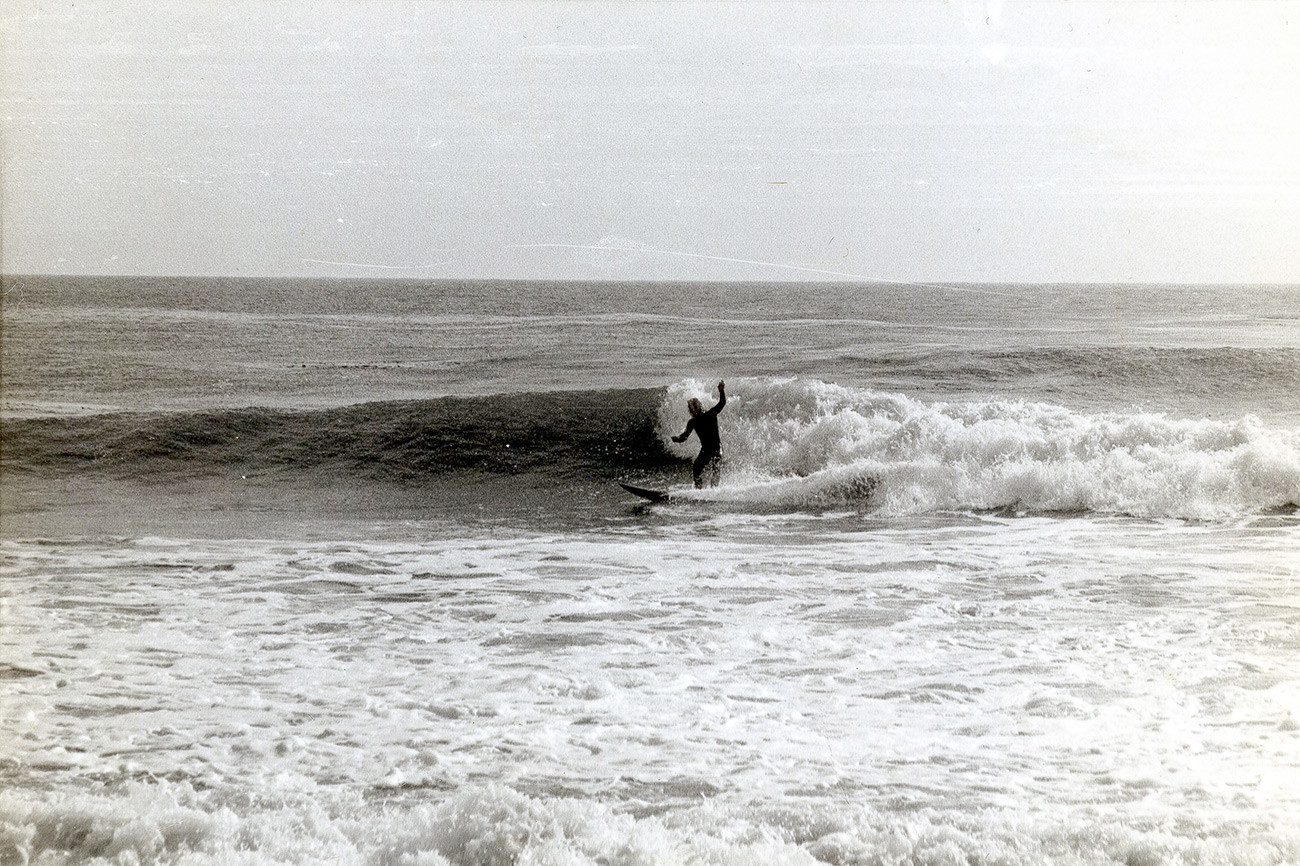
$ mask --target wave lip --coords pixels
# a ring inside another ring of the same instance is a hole
[[[730,389],[728,408],[720,417],[726,457],[721,488],[704,495],[726,500],[818,504],[859,502],[885,514],[912,514],[951,510],[1001,510],[1120,514],[1136,516],[1217,519],[1300,504],[1300,430],[1271,429],[1253,415],[1229,421],[1174,418],[1146,412],[1084,414],[1046,403],[994,399],[956,403],[933,402],[803,378],[736,380]],[[693,379],[671,385],[658,412],[660,431],[675,431],[685,425],[685,402],[690,396],[708,398],[707,386]],[[685,451],[665,439],[664,448],[682,457]]]

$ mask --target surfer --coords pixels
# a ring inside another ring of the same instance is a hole
[[[684,443],[693,430],[697,434],[701,445],[700,451],[693,464],[694,487],[716,486],[719,469],[719,461],[721,449],[717,417],[726,404],[725,382],[719,381],[717,385],[718,402],[706,412],[697,398],[690,398],[687,405],[691,416],[682,434],[672,437],[674,442]]]

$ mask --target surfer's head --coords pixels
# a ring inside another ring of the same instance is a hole
[[[698,398],[690,398],[687,403],[689,412],[693,416],[697,416],[703,414],[703,408]]]

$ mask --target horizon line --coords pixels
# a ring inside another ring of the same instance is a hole
[[[23,279],[142,279],[284,281],[360,281],[364,282],[481,283],[570,285],[596,284],[733,285],[840,286],[856,286],[905,289],[912,288],[943,290],[968,287],[1087,286],[1130,287],[1161,286],[1256,288],[1300,288],[1300,281],[1244,282],[1177,280],[1124,281],[1120,280],[1017,280],[995,281],[949,280],[839,279],[711,279],[633,278],[494,277],[490,276],[458,277],[421,277],[378,274],[362,276],[279,274],[246,275],[242,274],[108,273],[46,273],[40,272],[12,273],[0,272],[0,280]]]

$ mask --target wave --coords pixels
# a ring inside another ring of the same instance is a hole
[[[674,444],[669,437],[685,428],[687,398],[714,399],[711,383],[685,379],[665,388],[571,391],[373,403],[310,412],[256,408],[196,413],[128,414],[17,420],[5,423],[2,460],[5,470],[52,477],[65,473],[99,472],[145,480],[227,473],[274,478],[317,470],[334,480],[353,477],[434,487],[446,473],[458,473],[457,483],[474,484],[473,477],[525,476],[556,489],[597,481],[632,480],[670,486],[684,498],[779,509],[855,507],[891,516],[962,510],[1093,513],[1208,519],[1263,512],[1300,504],[1300,429],[1270,428],[1254,415],[1231,419],[1182,419],[1149,412],[1086,413],[1043,402],[991,399],[943,402],[802,378],[733,379],[727,409],[719,416],[725,454],[719,487],[695,492],[684,483],[698,443]]]
[[[1058,861],[1090,866],[1120,863],[1285,865],[1300,855],[1300,836],[1279,817],[1260,815],[1247,827],[1190,815],[1176,821],[1128,821],[1092,813],[1073,815],[994,809],[962,812],[927,809],[892,812],[807,799],[747,806],[715,804],[696,788],[694,802],[671,808],[619,809],[615,804],[570,796],[530,796],[505,786],[485,786],[447,793],[430,791],[417,800],[368,802],[357,792],[276,790],[272,796],[234,796],[196,790],[186,782],[135,782],[115,788],[37,796],[21,791],[0,791],[0,844],[20,862],[110,862],[291,864],[329,862],[441,866],[515,863],[716,864],[996,863],[1012,866]]]
[[[1250,412],[1283,424],[1300,423],[1300,406],[1294,395],[1300,391],[1300,348],[1097,346],[1084,345],[1028,348],[910,347],[899,350],[867,345],[837,352],[830,361],[835,369],[852,372],[853,381],[910,394],[921,388],[930,398],[968,398],[991,394],[1066,404],[1089,411],[1109,411],[1132,406],[1183,415],[1201,413],[1220,419],[1234,418]]]
[[[1034,512],[1082,512],[1211,519],[1300,504],[1300,430],[1270,429],[1252,415],[1229,421],[1181,419],[1145,412],[1084,414],[1051,404],[1023,401],[925,402],[911,397],[805,379],[777,379],[737,382],[720,425],[726,446],[722,485],[700,497],[793,505],[867,502],[885,514],[913,514],[947,510],[1020,510]],[[691,380],[670,387],[660,410],[661,431],[684,427],[686,399],[708,396],[704,383]],[[665,443],[670,452],[686,456],[680,445]]]
[[[593,473],[603,476],[661,469],[672,461],[658,444],[655,414],[662,388],[600,391],[569,391],[371,403],[314,411],[255,408],[185,413],[119,413],[94,416],[11,420],[5,424],[3,461],[12,470],[45,473],[100,471],[138,477],[237,470],[247,473],[278,473],[320,469],[390,481],[424,481],[447,471],[469,470],[492,474],[542,473],[561,478]]]
[[[1022,381],[1035,378],[1067,379],[1077,378],[1105,385],[1108,391],[1119,389],[1151,392],[1173,388],[1186,392],[1258,383],[1293,394],[1300,385],[1300,349],[1289,347],[1250,348],[1236,347],[1081,346],[975,349],[946,347],[910,352],[905,356],[877,351],[845,354],[844,359],[876,364],[883,372],[903,361],[917,374],[943,381]]]

